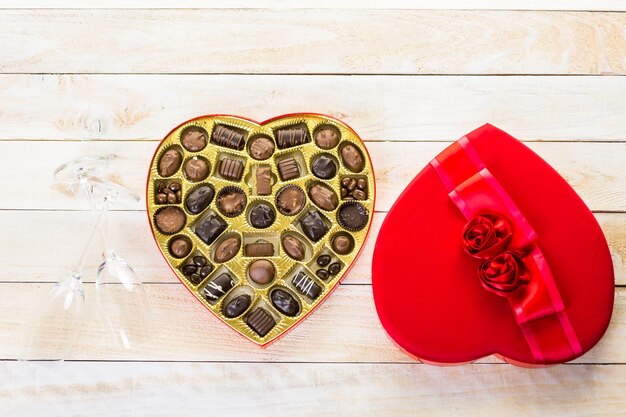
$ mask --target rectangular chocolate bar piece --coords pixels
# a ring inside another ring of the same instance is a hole
[[[272,316],[264,309],[259,307],[249,315],[247,319],[247,323],[259,336],[263,337],[275,326],[276,322]]]
[[[219,173],[223,178],[236,181],[240,180],[243,173],[244,168],[244,164],[240,161],[235,159],[227,158],[222,158],[219,163]]]
[[[271,174],[270,176],[271,171],[270,167],[266,165],[261,165],[256,168],[256,191],[258,195],[271,195]]]
[[[303,272],[301,271],[296,274],[296,275],[292,281],[297,290],[302,294],[314,300],[321,294],[322,288],[314,281]]]
[[[296,160],[292,157],[287,157],[287,158],[280,160],[277,165],[278,166],[278,170],[282,180],[285,181],[300,177],[300,170]]]
[[[256,257],[273,256],[274,252],[274,247],[272,243],[265,241],[259,241],[252,243],[244,245],[244,252],[245,256],[252,257]]]

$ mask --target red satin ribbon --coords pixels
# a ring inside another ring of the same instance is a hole
[[[568,317],[561,297],[549,267],[536,241],[537,235],[517,206],[503,187],[487,168],[467,137],[463,137],[445,150],[430,162],[448,192],[449,196],[468,221],[477,215],[486,212],[498,213],[511,220],[513,231],[513,235],[508,247],[512,249],[522,250],[527,254],[523,259],[530,272],[531,281],[507,295],[517,322],[537,362],[554,361],[573,353],[577,355],[583,352],[580,342]]]

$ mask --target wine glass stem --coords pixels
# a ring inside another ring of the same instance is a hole
[[[81,277],[85,264],[86,259],[93,242],[95,236],[100,228],[101,223],[103,219],[104,211],[101,211],[98,215],[96,222],[87,240],[81,256],[79,261],[77,265],[72,273],[75,277]]]

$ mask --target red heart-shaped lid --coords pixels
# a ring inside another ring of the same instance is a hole
[[[442,364],[462,363],[495,354],[512,363],[523,365],[553,364],[572,360],[592,348],[605,332],[611,317],[614,293],[613,265],[605,238],[594,216],[576,193],[554,169],[519,141],[491,125],[485,125],[457,141],[440,154],[418,174],[400,196],[386,217],[376,243],[372,267],[373,293],[378,314],[386,331],[401,348],[424,361]]]

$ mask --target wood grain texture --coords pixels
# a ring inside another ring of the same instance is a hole
[[[94,284],[85,286],[86,311],[84,315],[85,323],[75,344],[67,359],[86,360],[226,361],[313,362],[372,362],[415,363],[414,359],[404,354],[387,336],[378,319],[373,301],[371,285],[352,286],[340,285],[335,291],[314,313],[279,340],[263,349],[245,340],[214,317],[180,284],[147,284],[146,288],[151,304],[155,326],[153,336],[137,344],[135,350],[121,351],[110,337],[103,323],[96,305]],[[17,283],[4,283],[0,285],[3,296],[0,300],[0,311],[11,312],[0,317],[0,339],[14,342],[0,345],[0,357],[6,359],[20,358],[22,350],[21,336],[32,305],[44,295],[50,285]],[[614,311],[610,327],[597,346],[574,362],[581,363],[626,363],[626,352],[620,346],[626,335],[626,289],[618,288],[616,292]],[[45,333],[41,349],[36,350],[30,358],[45,359],[53,358],[60,341],[58,334],[65,334],[64,326],[58,326]],[[482,363],[501,363],[496,357],[488,357],[478,361]]]
[[[0,12],[0,73],[184,73],[411,74],[625,74],[626,37],[623,30],[626,15],[619,13],[504,11],[354,10],[314,10],[242,9],[238,10],[201,9],[197,10],[134,10],[132,14],[119,10],[4,10]]]
[[[626,106],[626,77],[430,76],[345,76],[175,75],[0,75],[0,139],[69,139],[152,140],[159,139],[181,122],[203,114],[216,113],[236,114],[262,121],[285,113],[302,112],[324,113],[339,118],[353,127],[363,139],[378,141],[451,141],[489,121],[524,140],[577,141],[626,141],[626,122],[622,111]]]

